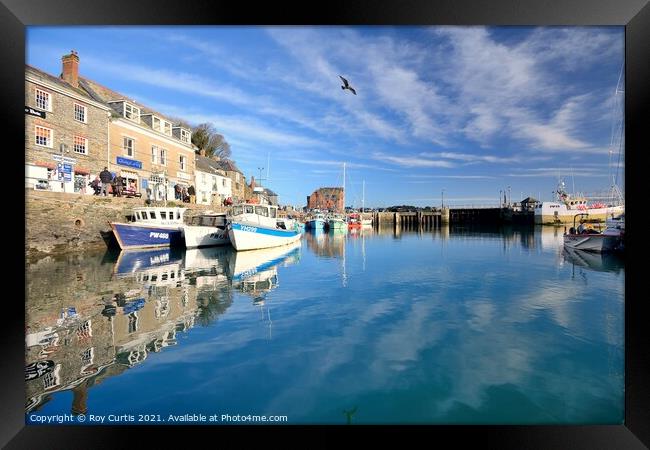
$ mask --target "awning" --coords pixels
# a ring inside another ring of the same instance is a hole
[[[90,174],[90,170],[85,168],[77,167],[76,166],[74,170],[75,174],[84,175],[88,175]]]
[[[56,169],[56,164],[51,162],[39,161],[37,161],[33,163],[34,165],[42,167],[45,167],[52,170]]]

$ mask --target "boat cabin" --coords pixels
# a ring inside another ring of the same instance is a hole
[[[247,204],[243,204],[232,207],[232,216],[238,216],[244,214],[254,214],[259,216],[273,218],[273,219],[277,218],[277,213],[278,207],[273,205]]]
[[[174,207],[142,207],[142,208],[133,208],[133,221],[141,223],[164,225],[183,224],[183,219],[186,208]]]
[[[190,221],[190,225],[201,226],[217,227],[224,228],[227,222],[227,217],[226,213],[204,213],[194,217]]]

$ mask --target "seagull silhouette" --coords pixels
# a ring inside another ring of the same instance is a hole
[[[350,86],[348,80],[339,75],[344,84],[345,85],[341,86],[341,89],[348,89],[355,95],[356,95],[356,91]]]

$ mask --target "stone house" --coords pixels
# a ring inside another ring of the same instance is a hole
[[[232,198],[234,203],[244,201],[252,196],[252,191],[247,184],[243,174],[233,161],[221,159],[223,160],[215,160],[219,169],[224,171],[227,177],[231,179]]]
[[[50,190],[69,192],[92,193],[88,185],[89,181],[109,163],[107,158],[110,108],[105,104],[92,98],[79,83],[78,71],[79,57],[74,51],[62,57],[62,74],[58,77],[48,74],[34,67],[27,65],[25,71],[25,141],[26,187],[33,188],[37,185],[43,187],[47,184]]]

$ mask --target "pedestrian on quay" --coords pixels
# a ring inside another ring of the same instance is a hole
[[[188,192],[189,198],[190,203],[195,203],[195,189],[193,185],[190,185],[187,192]]]
[[[107,167],[106,166],[102,172],[100,172],[99,176],[101,183],[101,191],[100,195],[102,194],[105,196],[109,195],[108,194],[108,187],[111,182],[113,177],[112,176],[111,172],[109,172]]]
[[[189,202],[189,197],[187,193],[187,190],[184,186],[182,189],[182,201],[185,202]]]
[[[116,188],[117,196],[120,197],[122,196],[123,188],[123,177],[120,175],[118,175],[115,179],[115,184]]]

